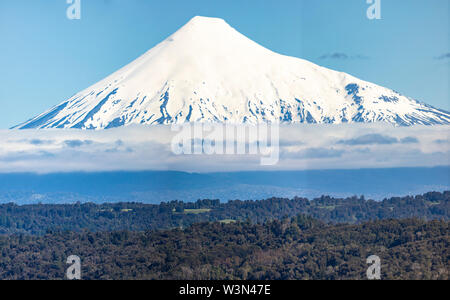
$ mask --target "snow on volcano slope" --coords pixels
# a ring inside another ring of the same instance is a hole
[[[63,128],[104,129],[133,124],[168,124],[190,122],[224,122],[236,124],[270,122],[321,123],[385,122],[398,125],[431,124],[450,124],[450,113],[432,107],[401,95],[391,90],[356,78],[347,74],[327,69],[301,59],[280,55],[257,44],[236,31],[221,19],[200,17],[195,17],[175,33],[134,61],[106,78],[46,112],[16,127],[21,129],[32,128]]]

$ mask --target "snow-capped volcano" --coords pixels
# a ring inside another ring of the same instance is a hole
[[[201,17],[195,17],[178,31],[131,63],[104,79],[44,113],[15,128],[64,128],[103,129],[132,124],[167,124],[191,122],[259,123],[266,122],[322,123],[385,122],[401,125],[426,124],[450,124],[450,113],[432,107],[401,95],[394,91],[356,78],[350,75],[324,68],[302,59],[280,55],[257,44],[238,32],[221,19]]]

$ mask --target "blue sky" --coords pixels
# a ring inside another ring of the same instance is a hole
[[[66,16],[67,0],[0,0],[0,123],[0,128],[9,128],[63,101],[130,62],[175,31],[195,15],[199,15],[223,18],[240,32],[264,46],[279,53],[303,58],[332,69],[346,72],[358,77],[396,90],[406,95],[450,111],[449,72],[450,58],[437,58],[450,52],[449,0],[381,0],[381,20],[370,20],[365,16],[368,5],[365,0],[313,0],[222,0],[167,0],[163,1],[143,0],[81,0],[81,20],[68,20]]]

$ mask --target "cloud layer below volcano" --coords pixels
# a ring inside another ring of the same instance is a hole
[[[172,140],[179,133],[168,126],[133,126],[101,131],[61,130],[0,130],[0,172],[32,172],[43,173],[81,171],[144,170],[174,170],[192,172],[207,172],[261,170],[349,169],[365,168],[450,166],[450,126],[434,126],[394,127],[390,125],[372,124],[353,124],[351,125],[298,125],[280,126],[279,131],[279,159],[275,165],[261,166],[261,155],[250,154],[238,155],[175,154],[172,150]],[[255,140],[238,140],[236,144],[245,144],[247,150]]]

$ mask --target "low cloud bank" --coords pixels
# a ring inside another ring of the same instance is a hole
[[[174,170],[190,172],[206,172],[264,170],[348,169],[363,168],[450,166],[450,126],[434,126],[394,127],[390,125],[374,124],[319,125],[311,124],[303,125],[284,125],[279,128],[279,160],[275,165],[261,166],[259,154],[229,155],[184,154],[178,155],[172,151],[172,141],[177,133],[168,126],[135,126],[99,131],[65,130],[0,130],[0,172],[32,172],[43,173],[81,171],[146,170]],[[253,140],[238,140],[236,144],[248,148],[256,142]]]

